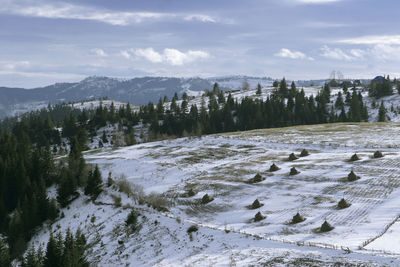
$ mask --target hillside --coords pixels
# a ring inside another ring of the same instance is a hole
[[[241,76],[232,76],[220,78],[182,78],[160,77],[148,77],[128,79],[120,79],[94,76],[75,83],[60,83],[44,87],[29,89],[0,87],[0,117],[8,116],[46,107],[49,102],[53,104],[63,102],[79,102],[83,100],[94,99],[107,98],[119,101],[129,102],[133,105],[143,105],[151,101],[155,103],[162,97],[166,95],[171,98],[175,92],[181,94],[185,91],[201,91],[212,88],[214,82],[221,82],[221,88],[228,90],[236,90],[241,88],[244,81],[248,81],[251,86],[254,87],[260,82],[263,86],[269,86],[273,83],[271,78],[261,78]]]
[[[70,227],[74,232],[79,226],[88,238],[89,248],[88,260],[103,266],[126,265],[201,265],[216,266],[263,264],[275,266],[293,264],[332,266],[338,264],[378,266],[383,265],[398,265],[398,231],[400,178],[396,173],[400,156],[397,148],[400,125],[393,123],[352,123],[293,127],[214,135],[197,138],[186,138],[141,144],[117,149],[107,148],[85,152],[85,158],[90,163],[99,164],[105,184],[110,171],[116,184],[107,188],[93,204],[85,197],[80,197],[63,210],[64,216],[51,226],[44,227],[36,234],[31,243],[37,246],[48,239],[50,229],[56,232]],[[127,231],[124,223],[131,207],[139,213],[139,230],[133,233]],[[322,233],[318,230],[325,219],[335,228],[331,232]],[[311,155],[288,161],[289,154],[293,153],[298,157],[304,147]],[[290,220],[298,212],[307,220],[297,224],[290,224]],[[345,209],[338,209],[337,204],[342,197],[352,205]],[[359,176],[360,180],[348,181],[346,177],[352,169]],[[248,207],[256,198],[264,205],[253,210]],[[207,204],[201,204],[201,199],[206,193],[215,199]],[[258,172],[265,180],[255,183],[249,182]],[[258,223],[252,219],[258,211],[266,217]],[[186,230],[192,225],[197,225],[199,230],[189,235]],[[384,157],[375,159],[371,156],[377,150],[382,151]],[[296,175],[289,175],[290,167],[295,167],[300,173]],[[269,167],[274,163],[281,169],[270,173]],[[357,161],[348,161],[355,152],[361,158]],[[195,196],[186,195],[191,188]],[[160,210],[148,207],[146,203]]]

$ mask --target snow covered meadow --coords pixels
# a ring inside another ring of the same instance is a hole
[[[334,124],[259,130],[207,136],[200,138],[186,138],[141,144],[117,149],[108,148],[86,152],[85,157],[89,163],[99,164],[105,180],[110,171],[115,179],[124,178],[136,188],[142,187],[146,195],[154,193],[166,200],[168,211],[158,212],[137,203],[120,192],[107,190],[100,197],[95,231],[89,232],[89,242],[98,236],[98,247],[92,246],[98,261],[106,265],[118,262],[130,264],[138,261],[142,264],[179,265],[203,262],[207,265],[228,265],[232,262],[243,265],[267,262],[272,259],[276,260],[286,253],[289,259],[308,258],[316,259],[321,257],[330,262],[336,262],[336,257],[343,258],[339,262],[359,261],[380,264],[400,264],[396,258],[400,252],[399,247],[400,224],[397,220],[400,214],[398,207],[400,203],[400,181],[399,164],[400,124],[392,123]],[[116,243],[122,236],[110,237],[122,222],[116,218],[125,218],[128,212],[126,206],[135,206],[147,219],[139,236],[128,238],[122,244]],[[73,225],[86,228],[91,213],[96,208],[84,202],[71,209],[59,223],[61,229]],[[322,233],[317,231],[325,219],[335,228],[331,232]],[[190,242],[186,229],[192,224],[199,225],[199,230]],[[311,154],[289,162],[289,154],[299,155],[302,149],[307,149]],[[307,219],[303,222],[291,225],[290,220],[298,212]],[[113,207],[112,195],[121,195],[122,207]],[[345,209],[338,209],[337,204],[342,197],[352,205]],[[348,181],[347,176],[352,169],[359,176],[360,180]],[[258,172],[265,180],[255,183],[248,183]],[[256,198],[264,205],[256,209],[248,208]],[[215,200],[203,205],[201,199],[206,193]],[[254,216],[259,210],[266,218],[255,223]],[[373,158],[373,153],[378,149],[384,154],[384,158]],[[292,166],[301,172],[296,175],[288,175]],[[270,173],[269,168],[274,163],[281,169]],[[355,152],[361,159],[356,161],[348,161]],[[195,196],[187,196],[190,190],[194,192]],[[86,211],[77,208],[88,205]],[[140,235],[141,245],[136,244]],[[112,250],[114,256],[106,256]],[[79,223],[73,222],[73,215]],[[47,235],[41,235],[45,241]]]

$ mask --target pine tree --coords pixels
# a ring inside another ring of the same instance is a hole
[[[58,240],[55,239],[52,232],[50,236],[49,240],[47,244],[45,258],[44,257],[43,267],[50,267],[61,266],[62,262],[61,263],[62,257],[62,247],[60,247]]]
[[[85,194],[93,197],[93,199],[96,199],[98,195],[102,192],[102,179],[101,174],[99,170],[98,165],[96,165],[94,171],[90,171],[89,174],[88,178],[87,185],[85,188]]]
[[[260,84],[261,83],[258,83],[257,88],[256,94],[259,95],[263,94],[262,93],[262,88]]]
[[[382,122],[386,121],[386,109],[384,104],[382,100],[380,107],[379,106],[378,118],[378,122]]]
[[[285,78],[283,78],[280,83],[278,92],[280,96],[286,98],[288,95],[288,91],[287,84]]]

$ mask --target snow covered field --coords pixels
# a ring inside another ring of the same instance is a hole
[[[60,229],[83,227],[93,245],[90,259],[105,265],[125,264],[140,265],[203,265],[216,266],[260,264],[284,265],[303,260],[319,265],[328,265],[338,262],[355,264],[400,265],[398,258],[400,251],[396,237],[400,235],[399,209],[400,197],[400,155],[397,149],[400,143],[400,123],[370,123],[305,126],[214,135],[200,138],[186,138],[149,143],[116,149],[91,150],[84,155],[88,162],[99,164],[105,179],[110,171],[114,177],[125,177],[130,183],[143,187],[145,194],[155,192],[172,203],[166,212],[158,212],[137,203],[122,193],[108,189],[100,197],[97,204],[90,203],[82,198],[76,200],[58,223]],[[135,207],[142,215],[143,227],[138,234],[128,235],[121,229],[130,207]],[[311,154],[293,161],[287,160],[290,153],[298,155],[305,147]],[[335,229],[326,233],[319,233],[318,229],[326,219]],[[307,219],[299,224],[288,223],[298,211]],[[192,223],[200,226],[191,241],[186,231]],[[352,204],[344,210],[337,209],[337,203],[343,197]],[[347,175],[352,169],[359,177],[359,181],[347,182]],[[266,180],[252,184],[246,182],[258,173]],[[200,200],[206,192],[215,199],[207,204],[201,204]],[[122,207],[114,207],[112,194],[122,197]],[[37,235],[33,243],[47,240],[48,232]],[[252,219],[259,210],[266,218],[257,223]],[[264,205],[256,209],[248,209],[256,198]],[[384,158],[373,159],[372,155],[378,149],[384,153]],[[268,172],[272,162],[282,169],[276,172]],[[288,174],[292,166],[301,172],[292,176]],[[350,163],[349,158],[356,152],[360,159]],[[191,188],[196,194],[190,198],[186,194]],[[94,213],[96,217],[95,223],[89,222]]]

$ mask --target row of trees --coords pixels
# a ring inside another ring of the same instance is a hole
[[[0,237],[4,236],[11,259],[18,257],[25,251],[27,242],[39,226],[47,220],[55,220],[59,215],[59,206],[66,206],[73,198],[79,194],[77,188],[82,187],[86,193],[95,199],[101,191],[102,179],[98,167],[91,169],[86,163],[82,155],[82,148],[78,140],[79,134],[68,137],[70,150],[68,157],[55,162],[50,146],[59,143],[61,135],[50,118],[51,110],[45,120],[41,117],[42,113],[31,114],[18,121],[9,120],[3,123],[0,129]],[[58,195],[56,199],[49,199],[48,194],[48,188],[52,185],[56,186]],[[55,136],[54,140],[51,136]]]

